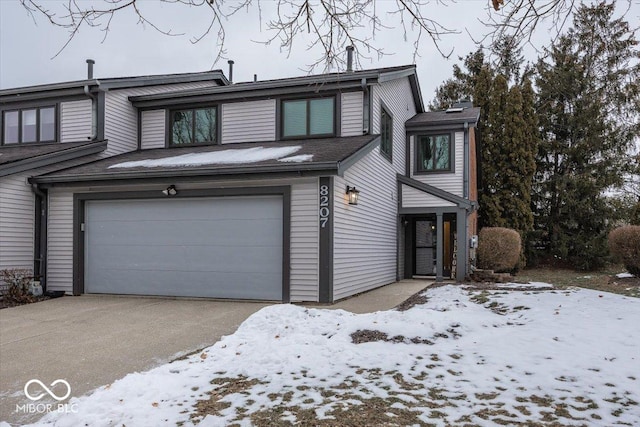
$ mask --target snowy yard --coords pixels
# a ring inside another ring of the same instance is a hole
[[[245,425],[396,425],[537,425],[547,422],[554,425],[637,425],[640,413],[640,299],[583,289],[552,290],[536,284],[531,288],[514,287],[495,290],[466,290],[456,285],[429,289],[414,299],[407,309],[357,315],[338,310],[312,309],[291,305],[277,305],[265,308],[248,319],[237,332],[198,354],[145,372],[130,375],[87,396],[72,399],[78,413],[48,415],[40,421],[58,426],[125,426],[196,425],[206,426]]]

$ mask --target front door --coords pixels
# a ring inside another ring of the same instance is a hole
[[[454,231],[456,227],[455,219],[446,214],[443,220],[443,227],[442,234],[443,238],[442,247],[442,253],[438,255],[437,248],[437,222],[435,217],[416,218],[413,223],[414,236],[413,237],[414,244],[413,249],[414,260],[412,272],[414,276],[436,276],[437,272],[437,256],[442,256],[443,273],[443,277],[451,278],[452,269],[455,265],[454,253],[455,247],[455,242]]]

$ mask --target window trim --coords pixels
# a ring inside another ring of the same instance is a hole
[[[380,152],[388,161],[392,163],[393,157],[393,130],[394,118],[385,104],[381,100],[380,105],[380,122],[379,129],[381,137],[380,148]],[[383,123],[383,113],[388,117],[390,129],[389,134],[389,152],[387,153],[383,148],[383,135],[382,131]]]
[[[59,112],[60,108],[58,103],[52,103],[54,104],[31,105],[20,108],[9,108],[1,110],[0,119],[1,119],[0,140],[0,146],[17,146],[23,144],[39,144],[54,143],[59,141]],[[23,111],[27,110],[36,110],[36,141],[23,142]],[[41,140],[41,116],[40,111],[43,109],[48,109],[53,107],[53,112],[54,122],[53,139]],[[18,141],[7,143],[5,140],[6,122],[5,115],[12,112],[17,112],[18,116]]]
[[[221,114],[220,111],[221,109],[219,104],[214,104],[212,105],[187,106],[178,108],[173,108],[167,109],[168,114],[167,127],[167,140],[166,147],[170,148],[181,147],[216,145],[221,145],[221,129],[220,118]],[[193,142],[185,144],[177,144],[173,142],[173,134],[174,116],[176,112],[185,112],[187,111],[191,113],[193,119],[191,128],[192,136],[195,136],[195,128],[196,124],[195,119],[195,111],[203,109],[212,109],[215,108],[215,135],[216,141],[197,142]]]
[[[450,131],[444,131],[440,132],[432,132],[418,133],[414,135],[413,154],[414,159],[413,166],[414,164],[413,174],[416,175],[443,174],[441,173],[455,173],[455,160],[454,156],[455,152],[455,133]],[[445,136],[445,135],[449,136],[449,168],[445,169],[440,169],[426,170],[421,168],[418,156],[418,149],[421,137],[426,137]]]
[[[279,126],[279,132],[280,140],[291,140],[315,138],[336,137],[338,107],[337,96],[336,94],[331,94],[329,95],[307,96],[280,98],[277,107],[277,114],[279,114],[278,122]],[[310,134],[310,116],[309,112],[311,100],[316,100],[319,99],[331,99],[333,102],[332,133],[314,134]],[[306,134],[301,135],[284,136],[284,130],[285,119],[284,108],[284,103],[289,102],[294,102],[297,101],[306,101]]]

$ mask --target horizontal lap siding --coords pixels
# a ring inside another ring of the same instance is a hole
[[[166,110],[153,110],[151,111],[143,111],[141,114],[141,149],[165,148],[166,119]]]
[[[92,133],[92,102],[89,98],[85,100],[66,102],[61,103],[60,112],[60,138],[61,142],[85,142],[91,139]]]
[[[318,259],[319,255],[318,248],[319,237],[318,226],[318,184],[316,179],[311,182],[292,186],[291,227],[291,301],[318,301]]]
[[[396,260],[397,238],[396,228],[397,208],[396,182],[395,173],[386,159],[375,149],[344,173],[344,178],[336,176],[334,190],[334,300],[339,299],[394,282],[396,278]],[[359,205],[353,206],[348,204],[345,199],[345,185],[354,186],[360,191]]]
[[[463,197],[463,181],[464,159],[464,132],[456,132],[454,146],[454,160],[455,158],[454,172],[448,173],[418,174],[414,175],[415,161],[415,137],[411,137],[410,145],[411,153],[411,160],[410,165],[412,178],[419,181],[433,186],[458,196]]]
[[[66,190],[50,190],[49,195],[48,239],[47,258],[47,288],[50,290],[60,290],[68,293],[72,293],[73,273],[73,197],[72,193]]]
[[[402,185],[402,208],[423,207],[445,207],[456,206],[454,203],[447,201],[435,196],[405,185]]]
[[[131,103],[128,99],[129,96],[136,96],[188,89],[215,86],[214,82],[197,82],[193,83],[175,84],[107,91],[105,97],[105,137],[108,141],[108,147],[101,157],[107,157],[127,152],[136,150],[138,145],[138,118],[137,109],[133,107]]]
[[[243,102],[226,104],[222,105],[222,115],[221,136],[222,144],[248,142],[274,141],[276,137],[276,105],[275,100],[263,100],[259,101]]]
[[[341,94],[341,135],[342,137],[363,135],[363,92],[349,92]]]
[[[256,186],[279,186],[292,184],[291,201],[291,259],[290,263],[291,281],[291,301],[318,301],[318,246],[317,201],[317,178],[305,181],[293,181],[280,180],[248,182],[226,181],[213,185],[209,183],[185,183],[180,188],[187,189],[222,188]],[[51,190],[49,206],[48,265],[48,288],[52,290],[62,290],[72,293],[73,264],[73,192],[80,193],[92,191],[105,192],[113,190],[109,187],[95,187],[58,190]],[[145,185],[120,189],[118,191],[149,190],[161,190],[163,185]]]
[[[26,180],[32,174],[23,173],[0,178],[0,269],[19,268],[33,270],[33,257],[35,204],[33,194]]]

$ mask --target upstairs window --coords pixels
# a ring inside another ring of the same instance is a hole
[[[416,149],[416,172],[420,173],[431,172],[451,171],[451,134],[440,134],[438,135],[423,135],[417,136]]]
[[[45,142],[54,142],[56,139],[56,106],[48,106],[16,110],[3,112],[3,117],[2,142],[4,145],[20,143]]]
[[[171,145],[180,146],[194,144],[217,144],[217,107],[204,108],[172,111],[171,116]]]
[[[332,136],[336,133],[334,127],[335,105],[334,98],[317,98],[313,99],[291,100],[282,101],[282,135],[284,138],[293,137],[318,136]]]
[[[390,161],[392,158],[393,134],[392,133],[393,129],[392,124],[392,116],[382,105],[381,110],[380,128],[381,140],[380,150],[383,155],[385,155]]]

